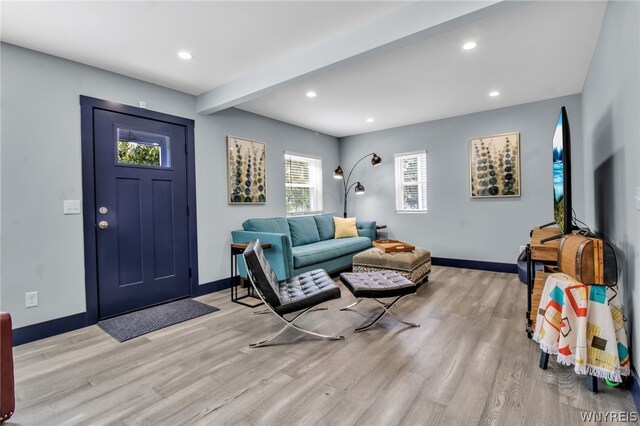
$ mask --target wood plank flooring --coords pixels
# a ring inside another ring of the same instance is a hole
[[[588,393],[585,378],[577,378],[570,367],[560,366],[551,358],[548,371],[538,369],[539,349],[524,333],[526,290],[515,275],[435,266],[428,284],[393,308],[400,317],[423,324],[420,328],[409,328],[387,317],[371,330],[356,334],[351,330],[377,313],[376,304],[364,300],[354,311],[341,312],[337,309],[355,300],[343,287],[342,298],[328,304],[329,310],[310,314],[299,321],[298,325],[327,334],[345,334],[345,341],[323,341],[288,330],[270,347],[251,349],[248,345],[272,334],[282,326],[272,315],[254,315],[252,309],[229,302],[229,291],[206,295],[197,300],[219,307],[220,311],[119,344],[96,325],[18,347],[14,349],[17,409],[9,424],[36,425],[78,424],[171,425],[185,424],[208,425],[234,424],[293,425],[365,425],[582,424],[581,411],[636,411],[629,391],[607,387],[601,380],[599,395]]]

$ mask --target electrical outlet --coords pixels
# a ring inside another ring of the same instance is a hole
[[[35,292],[29,292],[25,293],[25,307],[29,308],[30,307],[34,307],[38,306],[38,293],[37,291]]]
[[[637,187],[636,190],[636,194],[635,198],[636,202],[636,209],[639,210],[640,210],[640,187]]]
[[[526,248],[526,245],[520,245],[519,248],[518,255],[523,252]]]
[[[81,213],[81,211],[80,200],[64,200],[63,203],[63,213],[66,215],[76,215]]]

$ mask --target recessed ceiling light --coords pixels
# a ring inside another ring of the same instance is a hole
[[[466,43],[462,46],[464,50],[469,50],[474,49],[477,45],[477,43],[472,41]]]
[[[498,91],[491,91],[489,94],[490,97],[496,97],[500,95],[500,92]]]
[[[366,121],[367,123],[371,123],[375,121],[374,120],[373,118],[367,118]]]
[[[317,96],[316,92],[312,91],[308,91],[306,94],[307,97],[310,98],[315,98]]]
[[[185,60],[190,60],[194,57],[193,56],[190,52],[186,51],[179,51],[178,54],[179,58]]]

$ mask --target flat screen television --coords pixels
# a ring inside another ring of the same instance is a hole
[[[573,221],[571,197],[571,168],[570,129],[566,109],[563,105],[558,118],[555,131],[553,138],[553,182],[554,204],[554,221],[560,228],[564,234],[568,234],[572,232],[573,228]]]

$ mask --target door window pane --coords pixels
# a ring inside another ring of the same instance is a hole
[[[123,165],[131,165],[153,167],[171,167],[170,148],[170,140],[169,136],[144,132],[136,130],[124,128],[117,128],[117,163]]]

